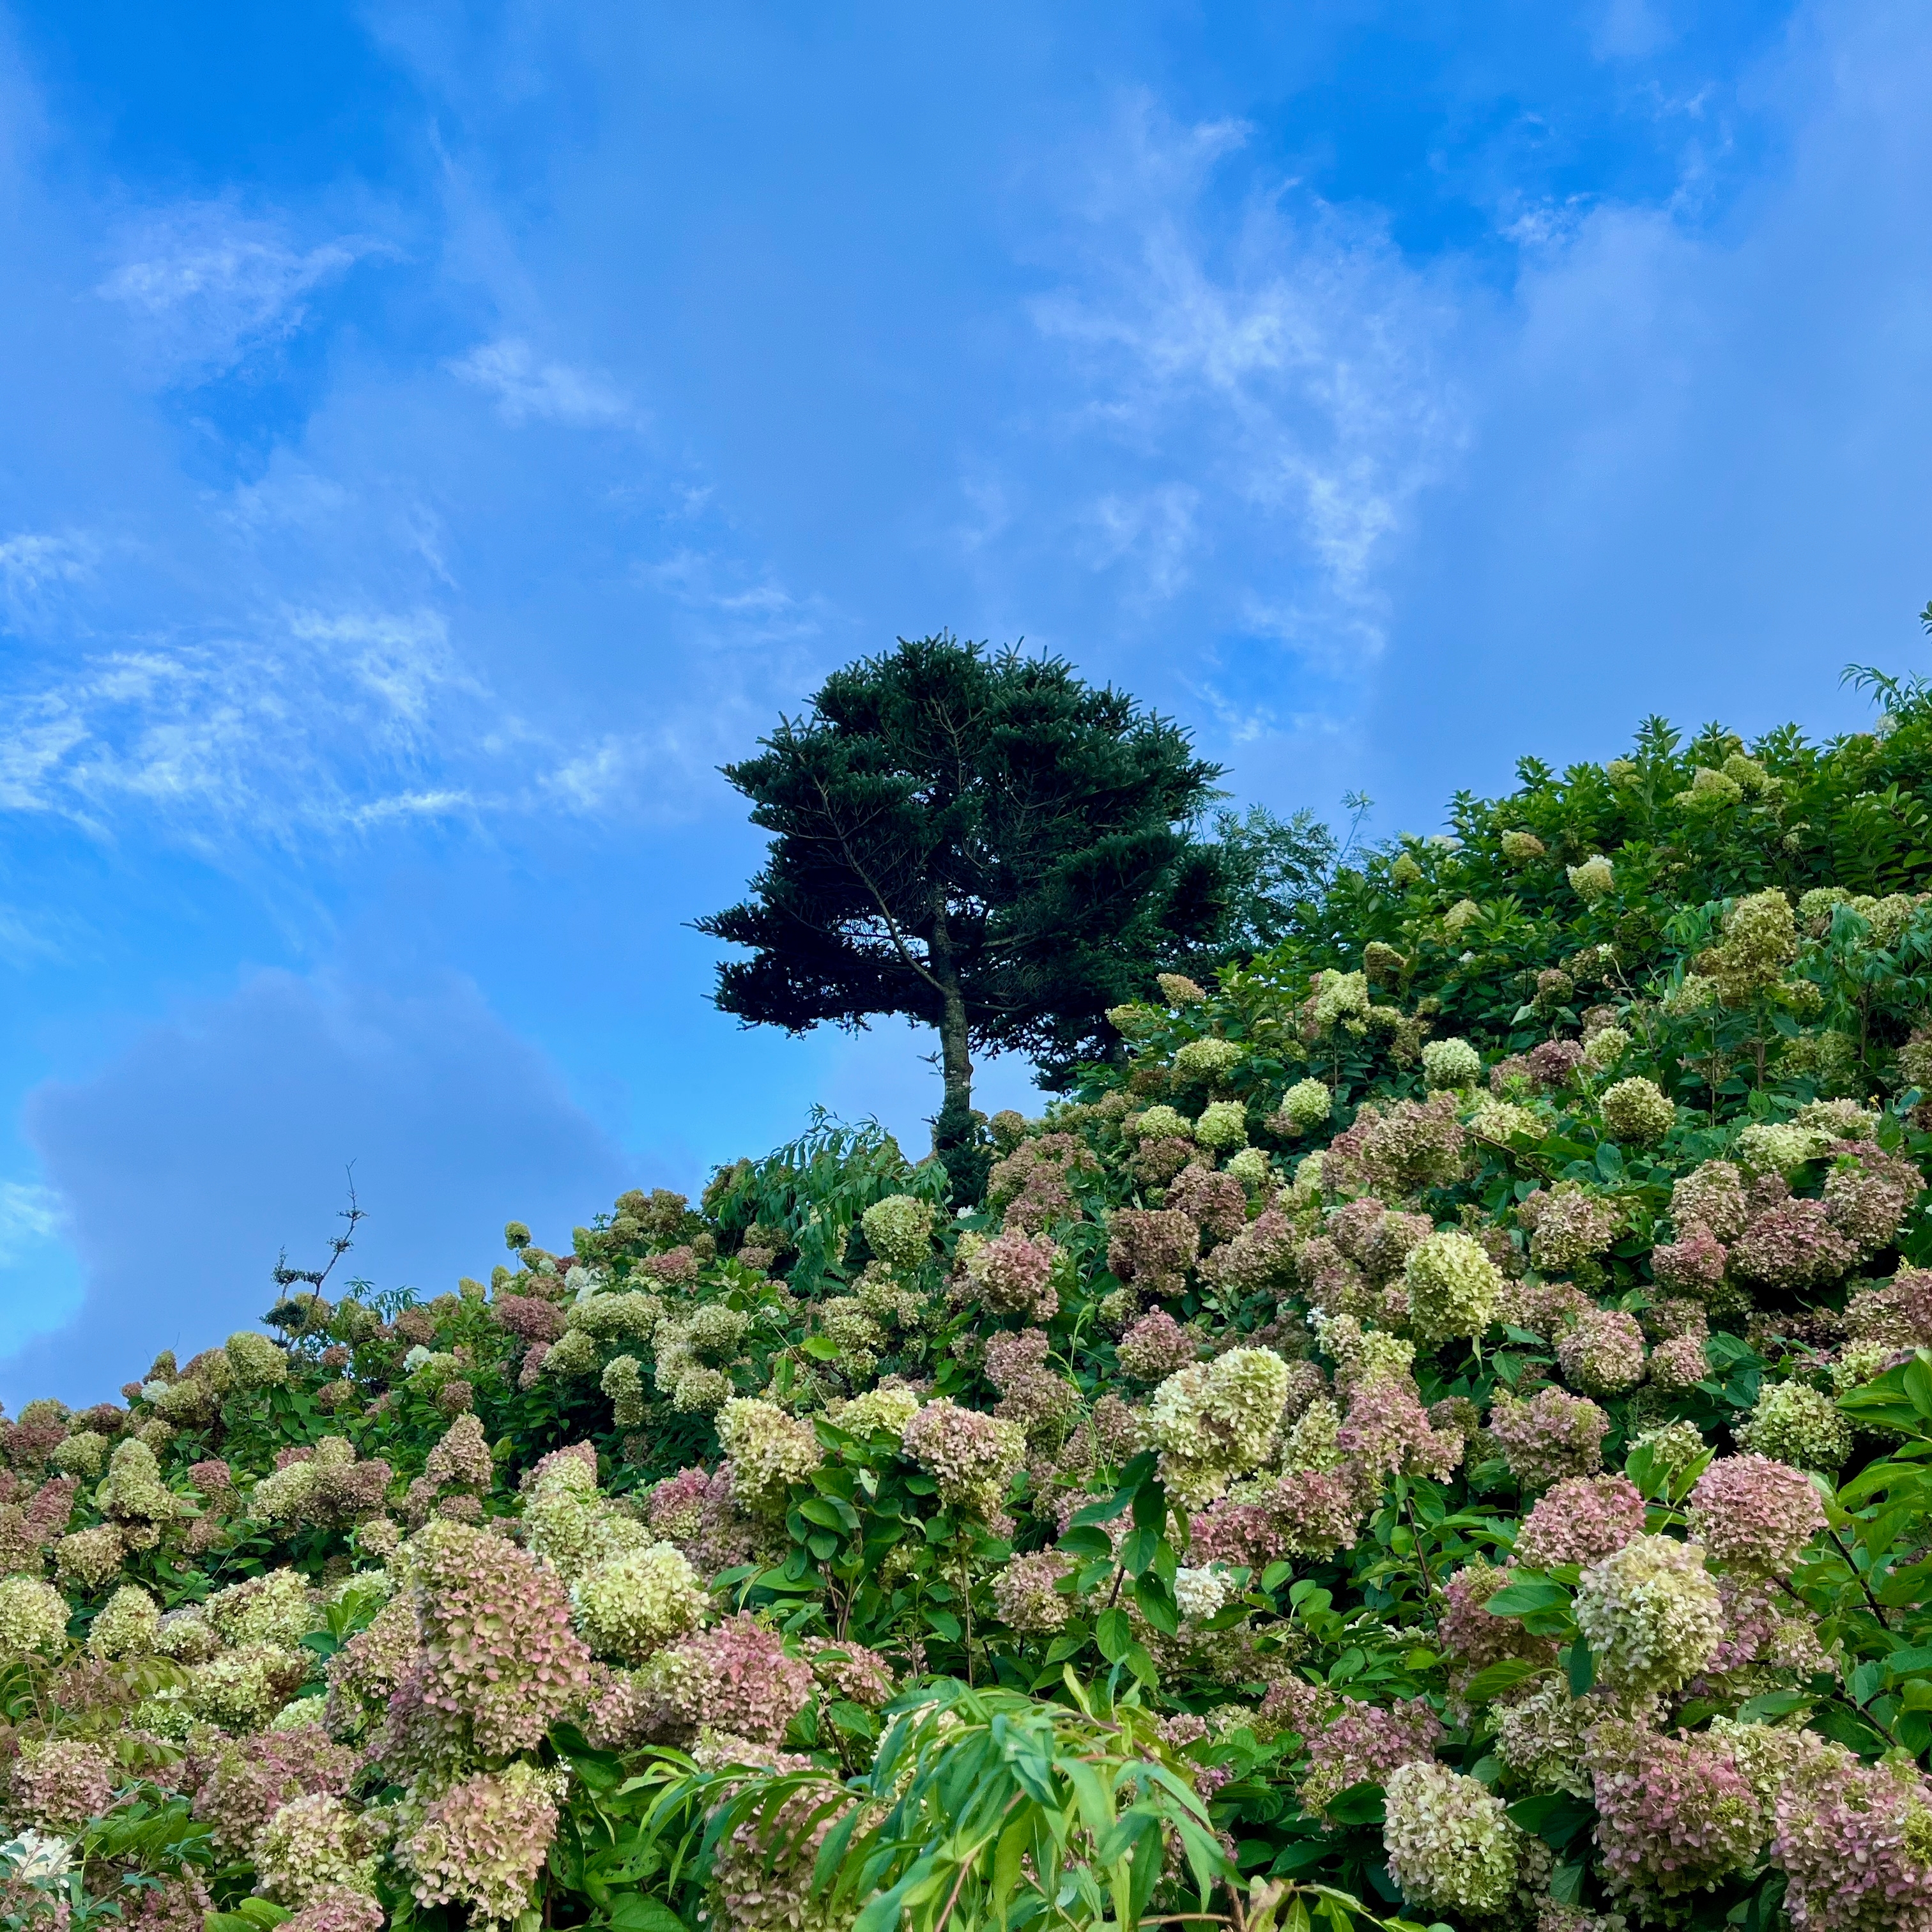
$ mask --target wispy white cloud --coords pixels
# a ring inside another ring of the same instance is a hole
[[[513,337],[481,345],[448,366],[457,376],[494,394],[503,418],[514,425],[535,420],[580,427],[621,426],[638,422],[639,414],[628,399],[604,376],[561,361],[540,358],[526,341]]]
[[[50,1190],[39,1184],[0,1180],[0,1240],[10,1244],[22,1239],[45,1240],[58,1237],[62,1225],[58,1197]]]
[[[124,308],[134,322],[144,356],[168,377],[207,376],[231,369],[261,343],[287,337],[301,327],[314,292],[366,256],[388,251],[369,237],[338,236],[305,247],[293,241],[282,222],[248,217],[230,200],[185,202],[157,212],[122,232],[116,265],[96,292]]]
[[[197,845],[236,834],[286,841],[306,830],[345,826],[404,806],[420,816],[428,799],[446,815],[473,804],[465,787],[422,782],[428,768],[442,761],[457,710],[472,710],[488,696],[451,651],[442,618],[434,612],[330,614],[298,610],[281,614],[247,637],[148,640],[85,658],[70,670],[44,667],[39,680],[16,682],[0,727],[0,810],[59,815],[104,835],[131,812],[161,822]]]
[[[1224,593],[1234,601],[1279,598],[1286,579],[1327,617],[1301,627],[1303,644],[1319,658],[1352,658],[1376,644],[1378,627],[1362,622],[1378,598],[1377,565],[1415,500],[1460,441],[1462,412],[1442,352],[1456,316],[1449,296],[1402,262],[1379,230],[1251,164],[1244,178],[1228,173],[1246,148],[1247,130],[1228,119],[1179,127],[1144,100],[1131,104],[1109,141],[1088,154],[1054,290],[1033,304],[1034,326],[1072,358],[1084,398],[1070,418],[1069,433],[1112,444],[1146,480],[1137,493],[1109,486],[1078,512],[1084,526],[1112,538],[1111,558],[1146,572],[1149,588],[1165,595],[1186,582],[1211,544]]]

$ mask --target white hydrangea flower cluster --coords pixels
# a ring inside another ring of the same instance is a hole
[[[1274,1452],[1291,1380],[1287,1363],[1269,1348],[1242,1348],[1232,1350],[1210,1364],[1190,1365],[1163,1382],[1156,1390],[1148,1415],[1151,1437],[1161,1451],[1161,1475],[1170,1491],[1185,1507],[1197,1507],[1223,1492],[1230,1481],[1268,1461]]]
[[[1478,1240],[1459,1230],[1432,1233],[1409,1252],[1404,1266],[1411,1321],[1419,1342],[1432,1345],[1456,1336],[1480,1337],[1495,1318],[1504,1278]]]
[[[1501,1910],[1516,1886],[1519,1861],[1514,1830],[1503,1804],[1478,1780],[1430,1760],[1405,1764],[1390,1774],[1387,1782],[1384,1838],[1390,1874],[1412,1904],[1433,1910],[1449,1910],[1479,1919]]]
[[[1598,1681],[1613,1690],[1636,1694],[1676,1690],[1708,1665],[1724,1635],[1724,1618],[1718,1586],[1705,1567],[1702,1547],[1658,1534],[1638,1536],[1619,1550],[1583,1572],[1574,1598],[1576,1620],[1594,1657]]]

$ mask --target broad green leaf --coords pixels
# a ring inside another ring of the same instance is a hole
[[[1567,1607],[1570,1601],[1570,1592],[1561,1585],[1546,1581],[1528,1581],[1509,1585],[1487,1599],[1484,1606],[1490,1615],[1499,1617],[1519,1617],[1539,1610]]]

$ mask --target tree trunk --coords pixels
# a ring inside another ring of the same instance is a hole
[[[941,992],[941,1013],[939,1023],[943,1084],[942,1108],[934,1124],[934,1148],[936,1153],[972,1138],[971,1102],[972,1072],[967,1011],[950,941],[944,895],[935,893],[928,950],[931,968]]]

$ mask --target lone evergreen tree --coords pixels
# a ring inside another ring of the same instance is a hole
[[[1114,1046],[1106,1009],[1146,992],[1156,970],[1185,962],[1217,931],[1223,916],[1220,860],[1186,829],[1211,798],[1220,768],[1194,758],[1186,734],[1114,689],[1085,684],[1064,661],[960,641],[940,633],[849,666],[830,676],[804,718],[782,719],[758,756],[724,769],[773,841],[746,902],[697,923],[755,956],[720,965],[716,1003],[745,1021],[803,1032],[826,1021],[856,1029],[875,1014],[903,1014],[938,1029],[944,1092],[934,1141],[943,1157],[974,1143],[971,1051],[1029,1052],[1053,1076]]]

